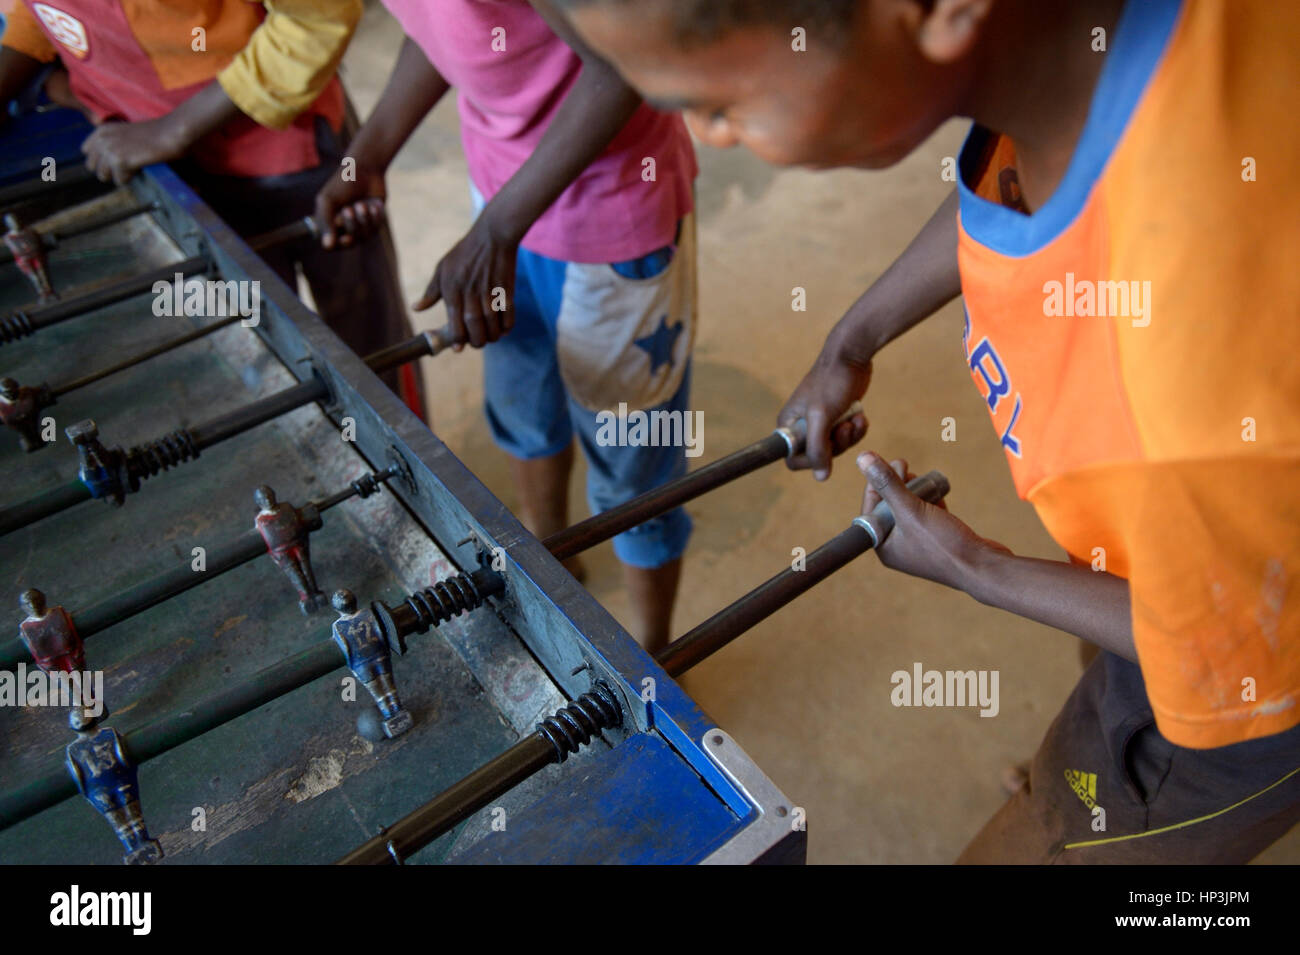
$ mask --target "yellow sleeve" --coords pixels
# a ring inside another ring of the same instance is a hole
[[[50,62],[56,58],[57,51],[53,44],[37,22],[26,5],[19,0],[14,0],[11,10],[6,13],[8,17],[2,41],[4,46],[43,62]]]
[[[244,48],[217,77],[222,88],[239,109],[261,125],[277,129],[285,128],[320,95],[335,73],[363,11],[362,0],[265,0],[267,15]]]

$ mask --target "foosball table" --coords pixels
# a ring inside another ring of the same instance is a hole
[[[13,626],[0,644],[0,861],[15,863],[454,863],[803,861],[806,844],[802,813],[672,679],[873,546],[893,525],[887,509],[856,519],[846,531],[650,658],[560,563],[568,557],[802,448],[802,432],[784,428],[677,481],[539,542],[377,377],[407,363],[438,360],[450,333],[429,331],[364,358],[353,354],[256,254],[274,243],[313,240],[306,220],[245,241],[229,230],[167,166],[149,167],[126,187],[109,190],[68,163],[51,179],[37,157],[50,141],[22,121],[2,134],[14,157],[0,173],[7,251],[0,251],[0,569]],[[934,500],[947,484],[933,472],[913,484]]]

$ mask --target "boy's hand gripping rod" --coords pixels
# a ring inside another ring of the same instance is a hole
[[[793,426],[778,428],[769,436],[658,488],[551,535],[542,543],[557,559],[564,560],[644,522],[766,465],[802,452],[806,441],[806,422],[800,418]],[[862,412],[861,402],[856,402],[832,424],[832,428]]]

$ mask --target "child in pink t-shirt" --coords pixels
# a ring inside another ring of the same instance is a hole
[[[350,148],[356,176],[336,177],[317,197],[317,216],[326,246],[346,245],[375,226],[383,207],[385,170],[417,125],[452,86],[457,88],[463,142],[478,216],[467,235],[441,259],[417,311],[443,300],[453,329],[463,341],[484,350],[486,413],[495,441],[510,454],[523,523],[540,539],[568,525],[567,492],[576,435],[589,462],[588,499],[593,513],[603,511],[686,472],[686,455],[699,449],[647,440],[618,444],[603,412],[666,411],[686,419],[695,326],[696,288],[692,183],[698,169],[682,119],[650,109],[604,62],[590,53],[543,0],[384,0],[408,36],[381,100]],[[615,538],[614,551],[624,564],[635,619],[630,630],[652,654],[668,643],[671,612],[691,521],[681,508]]]

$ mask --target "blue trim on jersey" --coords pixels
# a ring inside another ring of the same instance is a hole
[[[1117,146],[1167,46],[1182,7],[1182,0],[1128,0],[1108,46],[1107,58],[1092,97],[1088,117],[1064,177],[1051,198],[1031,216],[979,197],[966,185],[964,176],[958,177],[962,226],[972,238],[1001,255],[1020,257],[1035,253],[1063,233],[1081,212]],[[980,128],[973,127],[963,146],[959,168],[967,169],[968,151]]]

